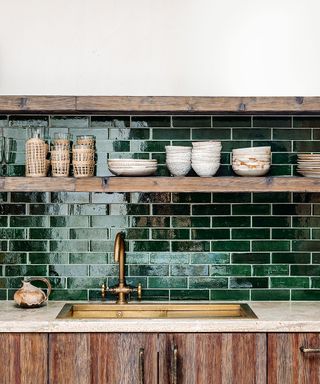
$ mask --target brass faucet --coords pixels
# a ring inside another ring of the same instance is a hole
[[[110,288],[103,284],[102,285],[101,294],[102,292],[102,298],[105,298],[107,291],[118,296],[116,304],[126,304],[127,302],[127,295],[133,292],[137,292],[137,296],[139,301],[141,300],[142,296],[142,286],[140,282],[136,289],[126,285],[125,274],[125,250],[124,235],[122,232],[118,232],[115,238],[114,247],[114,260],[119,263],[119,283],[117,286]]]

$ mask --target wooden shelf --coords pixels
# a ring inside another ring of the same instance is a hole
[[[264,113],[288,113],[293,114],[298,113],[320,113],[320,97],[210,97],[160,96],[26,96],[19,95],[15,96],[0,96],[0,113],[21,113],[25,114],[40,113],[80,114],[97,113],[150,113],[205,113],[210,114],[233,113],[241,114]]]
[[[209,178],[189,177],[97,177],[80,179],[72,178],[60,178],[44,177],[40,178],[20,177],[2,177],[0,180],[0,191],[11,192],[117,192],[281,192],[285,191],[292,192],[320,192],[320,179],[299,177],[215,177]]]

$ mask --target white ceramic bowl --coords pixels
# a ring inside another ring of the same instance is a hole
[[[221,146],[221,142],[217,141],[204,141],[202,142],[192,142],[193,147],[195,148],[195,147],[212,146]]]
[[[182,146],[165,146],[166,151],[169,152],[190,152],[192,151],[192,147]]]
[[[189,159],[190,161],[191,157],[191,153],[167,153],[166,156],[167,159],[179,159],[183,160],[183,159],[187,160]]]
[[[169,162],[167,160],[166,164],[172,176],[184,176],[188,174],[188,173],[191,169],[191,163],[189,160],[188,162],[184,161],[179,161]]]
[[[109,168],[110,172],[117,176],[147,176],[155,174],[157,170],[157,167],[115,167],[109,166]]]
[[[262,154],[269,155],[271,152],[271,148],[270,146],[267,146],[263,147],[253,147],[243,148],[233,149],[233,154],[238,154],[240,155],[244,153],[249,154]]]
[[[203,177],[210,177],[216,174],[220,166],[220,163],[204,163],[192,162],[192,167],[198,176]]]

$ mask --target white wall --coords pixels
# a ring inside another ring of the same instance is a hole
[[[102,0],[0,0],[0,94],[140,95],[196,95],[229,96],[320,95],[320,0]]]

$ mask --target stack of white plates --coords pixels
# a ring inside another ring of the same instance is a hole
[[[172,176],[184,176],[190,171],[191,167],[191,152],[192,148],[184,146],[166,146],[166,164]]]
[[[252,147],[248,148],[233,149],[232,164],[233,171],[237,174],[241,176],[260,176],[265,175],[269,171],[271,163],[271,147]]]
[[[157,160],[152,160],[130,159],[109,159],[108,162],[108,167],[111,173],[117,176],[147,176],[155,174],[157,170]]]
[[[216,174],[220,166],[221,148],[221,142],[210,141],[206,142],[193,142],[192,155],[192,167],[199,177],[210,177]]]
[[[309,177],[311,177],[320,178],[320,154],[298,154],[298,164],[297,171],[304,176]]]

